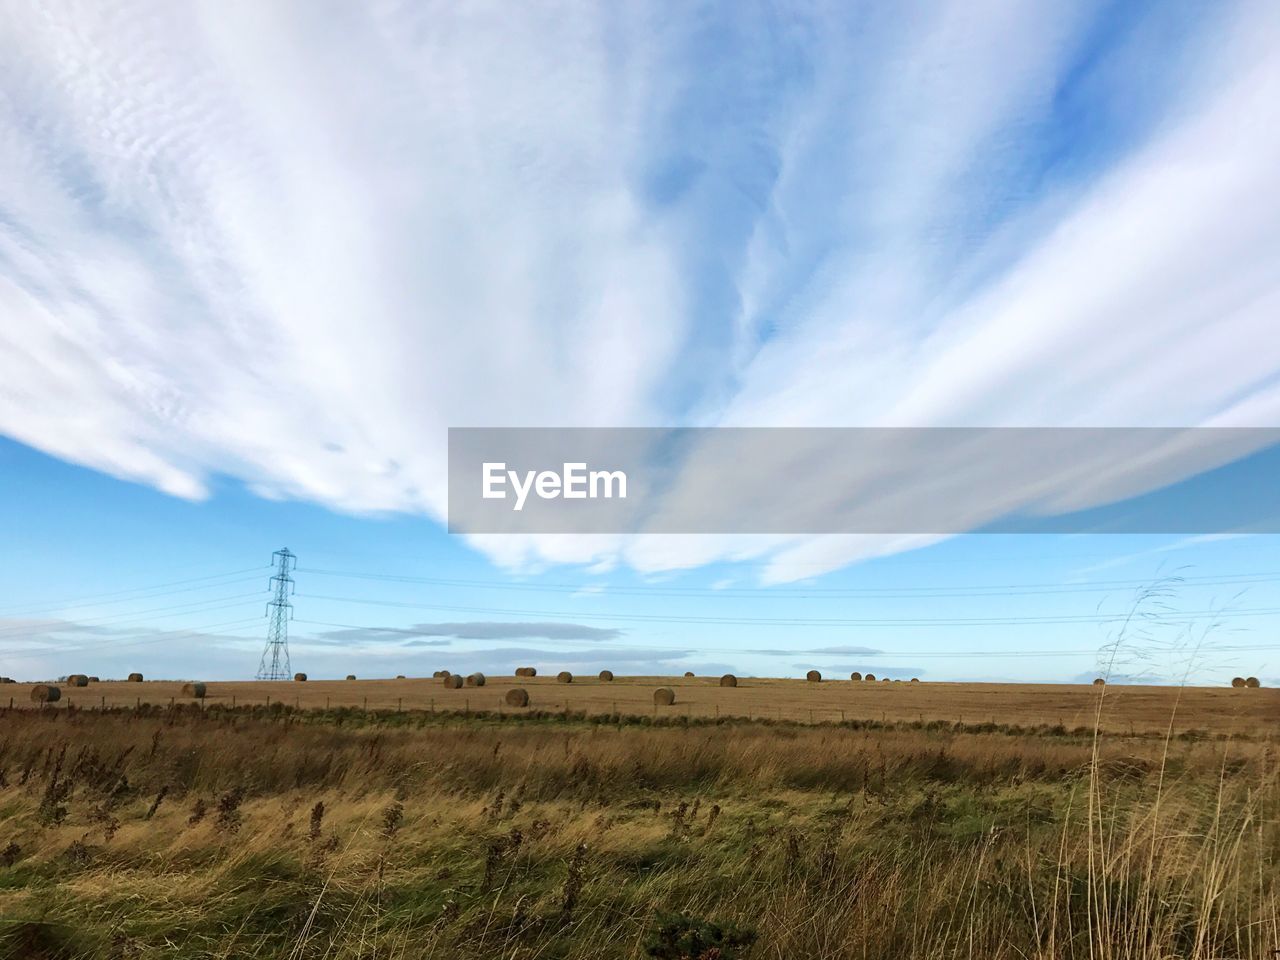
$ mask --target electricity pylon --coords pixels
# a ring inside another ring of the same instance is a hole
[[[289,574],[296,566],[296,557],[286,548],[275,552],[271,558],[277,571],[270,580],[273,598],[267,605],[267,614],[269,618],[268,636],[256,677],[259,680],[285,680],[292,676],[288,646],[288,623],[292,616],[292,606],[289,599],[293,592],[294,581]]]

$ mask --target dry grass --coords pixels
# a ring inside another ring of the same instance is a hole
[[[15,711],[1,718],[0,955],[171,958],[388,958],[640,960],[657,911],[677,911],[757,931],[752,958],[1070,960],[1262,959],[1280,946],[1280,786],[1272,744],[1128,738],[732,724],[689,727],[417,717],[427,727],[322,723],[301,716],[186,709],[113,713]]]

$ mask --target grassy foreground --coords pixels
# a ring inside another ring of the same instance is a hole
[[[1280,947],[1280,768],[1273,744],[1258,739],[1094,738],[1088,732],[965,730],[943,724],[795,726],[737,722],[663,725],[592,720],[404,715],[379,721],[333,714],[180,709],[112,713],[15,711],[0,715],[0,957],[239,958],[778,958],[1266,958]]]

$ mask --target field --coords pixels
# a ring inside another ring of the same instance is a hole
[[[492,708],[511,680],[457,692],[417,680],[283,684],[267,706],[262,684],[214,684],[204,705],[180,700],[167,684],[96,684],[71,691],[73,709],[0,710],[0,958],[438,958],[532,960],[890,958],[1271,958],[1280,945],[1280,780],[1274,690],[1186,690],[1173,715],[1176,691],[1145,688],[984,688],[975,686],[774,682],[721,691],[706,681],[674,681],[680,699],[701,709],[657,718],[638,700],[653,680],[564,686],[540,679],[527,684],[541,710],[499,714]],[[829,723],[715,718],[710,708],[736,693],[791,709],[858,710],[867,716]],[[1184,730],[1175,736],[1095,732],[1087,721],[1103,694],[1111,725]],[[617,694],[618,716],[584,717],[577,707]],[[322,702],[381,690],[367,711]],[[961,704],[984,705],[961,723],[928,718]],[[1231,729],[1185,732],[1220,717]],[[449,697],[474,697],[469,716]],[[1046,726],[1014,728],[1035,713]],[[415,709],[434,696],[437,712]]]
[[[739,678],[738,688],[720,688],[719,678],[619,677],[611,682],[579,677],[570,684],[557,683],[555,677],[518,678],[493,676],[483,686],[450,690],[434,679],[279,682],[210,682],[204,700],[208,706],[246,706],[282,703],[302,709],[353,707],[375,711],[481,712],[528,712],[504,705],[503,694],[516,686],[529,691],[529,711],[660,717],[773,719],[812,724],[845,721],[984,723],[1025,727],[1060,726],[1069,729],[1101,723],[1104,730],[1121,733],[1164,733],[1172,720],[1174,732],[1199,730],[1220,734],[1280,732],[1280,690],[1207,687],[1108,686],[1100,718],[1097,687],[1074,685],[852,682],[846,678],[813,683],[802,680]],[[112,682],[79,688],[62,685],[62,700],[49,706],[120,707],[187,702],[180,682]],[[0,686],[0,706],[31,707],[28,684]],[[670,687],[677,695],[674,705],[655,708],[651,694],[660,686]]]

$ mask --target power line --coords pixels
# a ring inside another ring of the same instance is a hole
[[[141,587],[125,589],[59,601],[50,601],[38,608],[24,607],[20,605],[10,605],[0,608],[0,616],[19,616],[51,610],[59,610],[101,603],[129,602],[132,600],[145,599],[177,593],[245,582],[251,578],[209,584],[136,597],[128,597],[118,600],[111,600],[103,598],[120,597],[125,594],[139,593],[200,582],[218,580],[260,570],[262,568],[246,568],[239,570]]]
[[[260,616],[195,627],[180,628],[168,631],[163,631],[142,639],[138,639],[123,637],[104,640],[99,643],[76,646],[63,646],[33,647],[15,650],[0,650],[4,656],[22,658],[26,656],[53,654],[60,655],[70,653],[94,653],[99,651],[167,641],[178,635],[200,633],[211,630],[233,627],[242,627],[262,622]]]
[[[624,587],[606,586],[602,592],[612,595],[660,596],[699,596],[771,599],[858,598],[953,598],[1088,593],[1127,589],[1139,589],[1153,585],[1153,579],[1097,581],[1084,584],[1064,584],[1042,583],[962,586],[894,587],[876,588],[812,587],[727,588],[662,586],[656,587]],[[525,592],[581,592],[601,585],[597,584],[537,583],[496,583],[486,580],[406,576],[311,568],[302,568],[307,574],[357,580]],[[1181,576],[1158,578],[1155,582],[1166,580],[1173,584],[1201,587],[1263,584],[1280,582],[1280,571],[1249,574],[1229,574],[1199,577]]]
[[[951,652],[932,650],[927,651],[814,649],[783,650],[746,648],[736,652],[766,656],[823,656],[857,658],[899,657],[978,658],[1015,658],[1047,656],[1066,656],[1097,655],[1103,645],[1098,647],[1074,649],[1001,651],[991,650],[968,650]],[[294,623],[378,632],[394,631],[407,634],[413,631],[402,628],[300,619],[296,619]],[[1224,646],[1199,647],[1202,653],[1218,653],[1280,650],[1279,645],[1244,645]],[[577,638],[556,638],[554,642],[579,642],[598,646],[602,653],[609,653],[609,647],[600,641]],[[687,651],[687,646],[645,644],[644,650],[667,651]]]
[[[179,611],[194,612],[205,612],[223,607],[209,607],[210,604],[225,604],[231,601],[246,602],[250,599],[261,599],[261,592],[254,592],[204,600],[141,611],[135,611],[81,620],[37,620],[27,623],[13,624],[0,629],[0,636],[11,635],[43,629],[57,631],[57,624],[64,623],[71,627],[100,626],[124,619],[126,624],[148,618],[143,615],[153,614],[166,615]]]
[[[1193,611],[1145,612],[1135,617],[1128,614],[1102,615],[1073,615],[937,619],[921,618],[905,619],[809,618],[750,618],[707,616],[670,616],[629,613],[595,614],[575,611],[534,610],[418,603],[325,595],[308,595],[308,599],[398,608],[501,615],[544,617],[552,616],[572,618],[577,620],[654,622],[686,624],[757,625],[780,627],[825,626],[866,626],[883,627],[1090,624],[1112,623],[1130,619],[1146,622],[1180,622],[1185,620],[1280,615],[1280,607],[1239,609],[1228,612],[1220,610]]]

